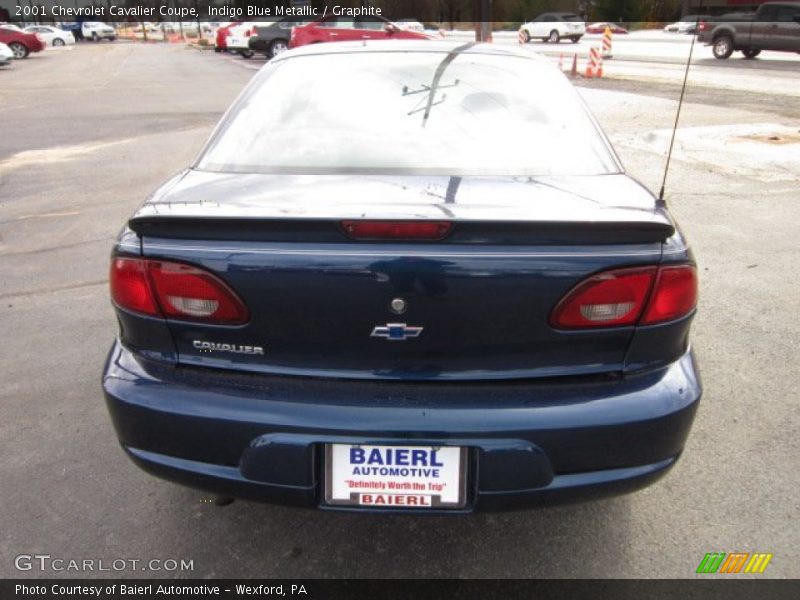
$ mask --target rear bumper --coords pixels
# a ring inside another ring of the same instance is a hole
[[[664,369],[615,381],[456,384],[346,381],[225,374],[196,369],[176,369],[145,363],[117,342],[109,355],[103,379],[106,401],[123,448],[137,465],[156,476],[222,495],[285,504],[325,508],[320,474],[324,472],[322,445],[328,443],[451,445],[469,447],[467,507],[460,512],[522,508],[631,492],[654,482],[674,464],[683,449],[702,391],[691,352]]]

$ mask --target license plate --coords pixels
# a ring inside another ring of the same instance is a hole
[[[367,508],[408,508],[427,509],[464,507],[466,503],[466,448],[454,447],[360,445],[338,444],[327,444],[325,448],[325,502],[330,505],[343,505]]]

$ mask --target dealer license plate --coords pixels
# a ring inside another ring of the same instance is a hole
[[[466,505],[466,448],[454,447],[359,445],[339,444],[326,444],[325,449],[325,500],[327,504],[355,506],[367,508],[460,508]]]

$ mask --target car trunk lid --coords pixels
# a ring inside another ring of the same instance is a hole
[[[230,175],[190,172],[167,185],[133,217],[129,226],[141,236],[144,256],[195,264],[213,272],[241,296],[252,316],[246,325],[231,327],[169,321],[181,364],[286,374],[388,379],[502,379],[619,372],[633,331],[631,327],[585,331],[556,331],[547,322],[553,308],[566,293],[587,276],[606,269],[659,263],[663,241],[675,231],[650,194],[624,175],[538,179],[504,178],[389,177]],[[453,229],[440,241],[353,240],[342,225],[344,220],[447,221]]]

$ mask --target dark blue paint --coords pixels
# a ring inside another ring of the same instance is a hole
[[[702,392],[688,338],[692,315],[667,324],[586,331],[556,331],[547,322],[554,305],[576,284],[594,273],[614,268],[694,261],[671,217],[640,185],[623,175],[547,179],[464,178],[451,200],[445,203],[447,177],[315,177],[222,175],[189,171],[167,183],[138,213],[121,236],[115,252],[190,263],[212,271],[240,295],[252,316],[248,324],[228,327],[155,319],[117,310],[121,330],[104,369],[103,390],[120,442],[135,463],[157,476],[224,495],[323,508],[324,446],[331,443],[467,447],[467,506],[455,512],[527,507],[633,491],[661,477],[680,457]],[[397,217],[453,220],[453,234],[437,243],[382,243],[349,241],[336,227],[340,219]],[[198,351],[193,341],[264,347],[264,356]],[[390,312],[390,302],[400,296],[408,305],[401,317]],[[409,327],[423,327],[418,337],[409,337]]]
[[[377,379],[496,379],[579,375],[622,370],[633,327],[590,331],[556,331],[547,324],[548,316],[559,299],[583,278],[606,268],[659,263],[662,244],[601,246],[590,249],[584,246],[483,246],[479,248],[432,244],[366,246],[358,244],[303,244],[301,254],[292,243],[190,241],[145,238],[143,245],[146,256],[191,262],[214,272],[242,296],[253,318],[244,326],[223,328],[176,321],[169,326],[181,364],[279,374]],[[401,295],[409,306],[401,321],[425,329],[418,338],[402,341],[370,336],[374,328],[400,319],[387,309],[391,299]],[[198,351],[192,344],[196,340],[263,346],[265,356],[231,355]]]
[[[242,375],[174,367],[141,359],[117,343],[109,356],[103,381],[107,403],[122,445],[136,463],[153,474],[184,484],[222,494],[280,503],[316,506],[321,502],[321,445],[327,443],[452,445],[469,447],[472,451],[468,511],[524,507],[632,491],[655,480],[671,466],[682,451],[701,393],[693,358],[689,352],[669,367],[618,380],[548,381],[509,383],[385,383]]]

